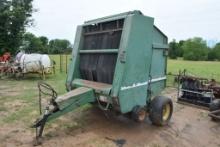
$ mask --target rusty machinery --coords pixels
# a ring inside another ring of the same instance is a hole
[[[213,100],[220,98],[220,87],[217,83],[215,79],[208,80],[207,78],[203,78],[194,76],[192,76],[186,73],[186,70],[182,71],[184,72],[180,72],[180,73],[177,78],[178,78],[179,83],[178,86],[178,101],[181,101],[191,103],[196,105],[203,106],[209,108],[209,106]]]
[[[9,61],[11,60],[11,54],[8,52],[4,53],[1,57],[0,55],[0,74],[2,74],[8,71],[10,66],[8,65],[10,65]]]
[[[174,79],[178,81],[178,102],[182,103],[192,104],[197,105],[210,110],[210,112],[209,117],[210,115],[213,119],[214,120],[220,119],[220,84],[219,86],[215,79],[208,80],[207,78],[203,78],[194,76],[192,76],[186,73],[186,70],[181,71],[183,72],[180,71],[178,76]]]

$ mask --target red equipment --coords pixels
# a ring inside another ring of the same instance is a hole
[[[8,52],[7,52],[2,55],[4,56],[0,56],[0,62],[6,62],[10,60],[11,56],[12,55]]]

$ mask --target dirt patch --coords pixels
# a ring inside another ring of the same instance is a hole
[[[9,102],[5,102],[4,105],[6,107],[11,108],[9,109],[14,109],[14,111],[17,111],[18,108],[26,107],[24,106],[27,105],[24,101],[19,100],[15,99],[15,100]]]
[[[10,114],[15,113],[20,110],[24,108],[27,104],[20,100],[14,99],[16,100],[1,103],[0,110],[0,117],[1,115],[0,120],[1,120],[5,118],[10,115]]]
[[[0,85],[0,98],[14,97],[19,95],[23,92],[26,91],[24,92],[34,91],[36,90],[37,92],[37,86],[32,87],[32,86],[30,87],[29,85],[20,83],[16,84],[12,83],[14,84],[11,84],[6,81],[3,81],[6,83],[3,85],[4,84]]]
[[[0,146],[2,147],[6,147],[23,146],[30,146],[31,144],[31,140],[34,138],[32,137],[33,133],[28,129],[27,130],[27,126],[23,126],[23,124],[16,123],[18,124],[16,125],[5,125],[1,126],[0,131],[0,142],[1,142]]]
[[[212,122],[208,116],[208,111],[203,110],[183,105],[176,103],[176,89],[167,89],[165,92],[166,95],[172,97],[174,102],[174,113],[169,125],[165,127],[157,127],[152,125],[150,121],[147,118],[144,123],[135,123],[127,117],[119,115],[114,115],[110,113],[105,114],[97,108],[92,108],[81,113],[73,112],[52,123],[49,128],[48,125],[45,130],[43,147],[58,147],[62,146],[69,147],[76,146],[83,147],[87,146],[89,147],[104,146],[115,147],[119,146],[130,147],[140,147],[144,146],[149,147],[201,147],[206,146],[213,147],[220,146],[220,123]],[[0,142],[4,142],[0,145],[1,147],[14,146],[32,146],[32,140],[35,134],[28,127],[21,124],[17,124],[15,125],[5,125],[0,128]]]
[[[10,86],[6,85],[8,86],[2,85],[0,85],[0,98],[7,97],[11,97],[16,96],[20,94],[19,90],[20,90],[19,86],[13,87],[15,86]]]

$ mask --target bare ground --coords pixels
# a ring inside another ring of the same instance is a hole
[[[163,93],[173,98],[174,106],[174,111],[173,116],[169,125],[165,127],[157,127],[152,125],[148,119],[143,123],[137,123],[123,116],[116,116],[109,113],[105,114],[100,110],[96,108],[91,108],[81,112],[72,112],[58,120],[53,122],[45,128],[44,139],[42,147],[70,147],[74,146],[81,147],[100,147],[104,146],[115,147],[119,146],[128,147],[202,147],[220,147],[220,123],[211,121],[208,115],[208,111],[183,105],[176,103],[176,89],[169,88]],[[17,146],[26,147],[33,146],[34,130],[32,130],[23,122],[18,120],[16,123],[2,124],[0,128],[0,147],[12,147]],[[15,104],[9,103],[4,103],[5,107],[18,107],[20,106],[25,107],[22,101],[15,100]],[[0,117],[5,117],[0,112]],[[33,120],[30,120],[30,126],[31,124]],[[12,110],[16,112],[16,109]]]

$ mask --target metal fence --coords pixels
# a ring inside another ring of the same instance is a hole
[[[50,58],[55,62],[55,66],[56,72],[65,73],[67,73],[69,64],[71,60],[71,55],[69,54],[59,54],[55,55],[50,55]],[[177,74],[169,73],[168,71],[166,83],[167,87],[172,87],[177,88],[178,86],[178,84],[176,80],[175,80],[177,75],[179,74]],[[218,83],[220,83],[219,78],[220,80],[220,74],[210,73],[210,75],[206,75],[205,77],[203,75],[202,77],[199,75],[193,74],[195,73],[190,73],[190,71],[186,71],[191,75],[196,76],[196,77],[206,78],[210,80],[212,79],[216,79]]]
[[[69,64],[71,59],[71,55],[69,54],[58,54],[56,55],[50,55],[50,57],[53,61],[55,64],[55,68],[56,70],[54,71],[62,73],[67,73]]]

